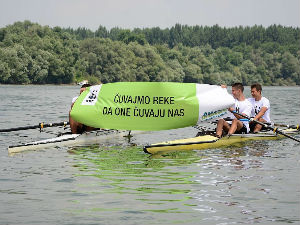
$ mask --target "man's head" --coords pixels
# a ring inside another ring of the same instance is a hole
[[[232,84],[232,94],[234,97],[234,98],[238,99],[242,94],[243,96],[244,87],[242,83],[236,83]]]
[[[251,87],[251,93],[252,97],[256,99],[256,100],[260,100],[262,91],[262,86],[258,83],[254,83],[256,84],[252,84]]]
[[[85,91],[87,87],[92,86],[89,84],[83,84],[80,89],[80,94],[84,91]]]

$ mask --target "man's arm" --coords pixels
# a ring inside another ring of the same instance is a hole
[[[235,111],[236,110],[232,107],[228,108],[229,113],[230,112],[233,113],[234,116],[238,119],[244,119],[244,117],[242,117],[234,113]],[[246,114],[242,113],[241,114],[248,116]]]
[[[259,120],[265,113],[268,109],[267,107],[262,107],[260,111],[253,119],[255,120]]]
[[[246,106],[242,112],[238,112],[241,114],[247,116],[245,117],[250,117],[252,109],[252,105],[249,101],[245,103],[247,104]],[[231,112],[232,112],[237,119],[245,119],[245,118],[234,113],[235,111],[235,109],[231,107],[232,108],[227,109]]]

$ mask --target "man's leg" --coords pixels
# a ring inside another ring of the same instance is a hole
[[[262,125],[258,124],[256,124],[253,131],[255,133],[259,132],[262,128]],[[257,120],[260,122],[264,123],[267,122],[263,119],[261,118]]]
[[[81,128],[82,126],[83,125],[71,118],[73,117],[70,116],[70,112],[69,114],[69,122],[72,134],[77,134],[78,132],[78,128]]]
[[[223,130],[227,132],[230,128],[230,125],[223,119],[219,119],[217,124],[216,133],[217,137],[220,137],[218,138],[222,137]]]
[[[232,135],[233,134],[237,131],[241,130],[243,127],[243,123],[237,119],[233,119],[235,120],[232,120],[232,124],[228,132],[228,135]]]

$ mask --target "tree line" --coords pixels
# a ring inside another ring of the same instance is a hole
[[[224,83],[229,85],[234,82],[241,82],[246,85],[258,82],[264,85],[300,85],[300,29],[275,25],[265,28],[261,26],[245,27],[223,28],[216,25],[211,27],[195,26],[185,26],[178,24],[170,28],[163,29],[155,28],[135,29],[131,30],[118,28],[107,29],[101,25],[95,32],[85,28],[76,29],[44,26],[28,21],[15,23],[0,29],[0,83],[5,84],[68,84],[87,79],[92,83],[103,83],[123,81],[163,81],[220,84]]]

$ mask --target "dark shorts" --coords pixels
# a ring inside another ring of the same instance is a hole
[[[256,125],[256,123],[250,122],[249,124],[250,132],[254,132],[253,131]]]
[[[82,126],[78,126],[77,129],[77,134],[81,134],[85,132],[87,130],[87,126],[82,124]]]
[[[243,124],[243,127],[239,130],[234,133],[236,134],[244,134],[248,133],[247,130],[246,126]]]
[[[257,123],[253,122],[250,122],[249,124],[250,132],[253,132],[255,127]],[[267,131],[268,129],[263,126],[262,125],[261,131]],[[270,123],[266,123],[264,124],[271,125]]]

